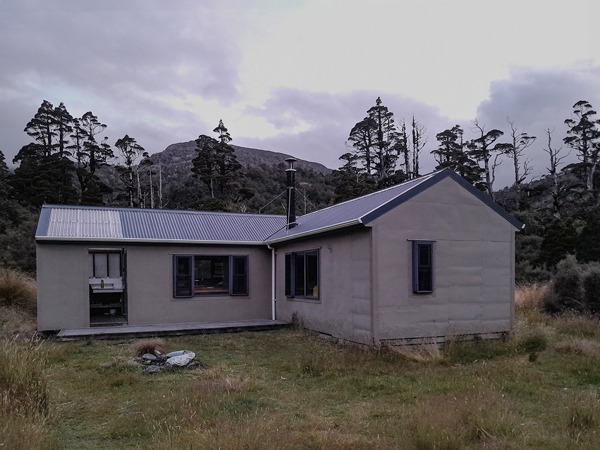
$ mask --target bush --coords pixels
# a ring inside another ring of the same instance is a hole
[[[31,277],[20,271],[4,267],[0,267],[0,306],[13,307],[17,307],[34,314],[36,310],[37,292],[35,281]]]
[[[593,313],[596,314],[600,313],[600,267],[595,266],[590,268],[583,278],[583,283],[585,304],[588,310]]]
[[[565,259],[561,260],[557,265],[557,271],[552,281],[550,289],[544,300],[544,308],[547,313],[557,314],[569,311],[584,311],[584,304],[582,284],[582,268],[578,264],[576,258],[569,254]]]

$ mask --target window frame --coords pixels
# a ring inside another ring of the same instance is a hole
[[[91,258],[91,271],[90,278],[123,278],[123,274],[124,270],[123,265],[123,249],[110,249],[88,249],[88,253]],[[105,256],[105,275],[102,274],[99,266],[97,263],[97,259],[100,255]],[[117,256],[117,269],[118,275],[114,276],[113,264],[111,262],[111,256]]]
[[[432,294],[435,288],[434,267],[434,245],[435,241],[427,240],[414,240],[412,243],[412,290],[414,294],[422,295],[425,294]],[[423,286],[421,275],[426,273],[429,286]],[[427,249],[427,261],[423,261],[421,250],[423,248]]]
[[[423,240],[412,241],[412,288],[413,294],[423,295],[432,294],[435,289],[434,247],[435,241]],[[421,251],[423,248],[427,249],[426,259],[421,252]],[[423,289],[423,282],[430,284]],[[424,277],[428,278],[425,280],[422,278]],[[422,260],[427,259],[427,261]]]
[[[173,254],[173,298],[180,298],[232,297],[249,296],[249,255],[211,254]],[[226,276],[228,281],[227,292],[216,292],[196,293],[194,280],[196,279],[196,258],[202,258],[206,259],[215,258],[227,258],[228,263]],[[181,266],[177,263],[187,259],[188,270],[183,273],[178,272]],[[243,272],[234,273],[236,267],[239,267],[239,261],[242,261]],[[184,287],[188,288],[183,292],[180,286]],[[187,280],[187,284],[179,284],[179,283]]]
[[[291,299],[295,298],[319,301],[321,292],[320,285],[320,252],[318,248],[300,251],[285,253],[284,268],[285,275],[284,292],[286,298]],[[316,289],[316,295],[310,294],[307,290],[307,282],[309,278],[309,263],[314,256],[316,263],[316,267],[310,270],[311,274],[316,277],[316,283],[313,289],[313,294]],[[302,265],[301,272],[299,271],[298,262],[302,260]],[[302,288],[300,291],[298,284],[299,278],[302,284]]]

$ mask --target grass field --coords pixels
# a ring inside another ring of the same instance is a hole
[[[171,371],[147,376],[127,362],[133,358],[135,340],[62,343],[47,340],[40,344],[11,342],[11,346],[29,346],[29,351],[45,362],[44,382],[47,387],[47,405],[20,421],[5,418],[4,430],[0,424],[0,448],[138,449],[422,449],[503,448],[584,449],[600,448],[600,324],[597,319],[581,317],[550,318],[521,307],[517,328],[509,341],[452,342],[439,351],[428,344],[408,351],[369,351],[328,342],[299,330],[294,330],[165,338],[166,350],[191,349],[209,369]]]

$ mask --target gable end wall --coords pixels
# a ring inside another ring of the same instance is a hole
[[[446,178],[403,204],[373,221],[373,265],[375,336],[378,340],[444,336],[449,335],[507,332],[512,328],[514,304],[514,226],[450,178]],[[434,240],[434,292],[430,294],[413,294],[412,289],[412,240]]]

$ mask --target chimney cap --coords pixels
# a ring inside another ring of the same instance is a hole
[[[297,159],[293,157],[289,157],[284,160],[289,164],[289,166],[287,170],[294,170],[294,164],[297,160]]]

